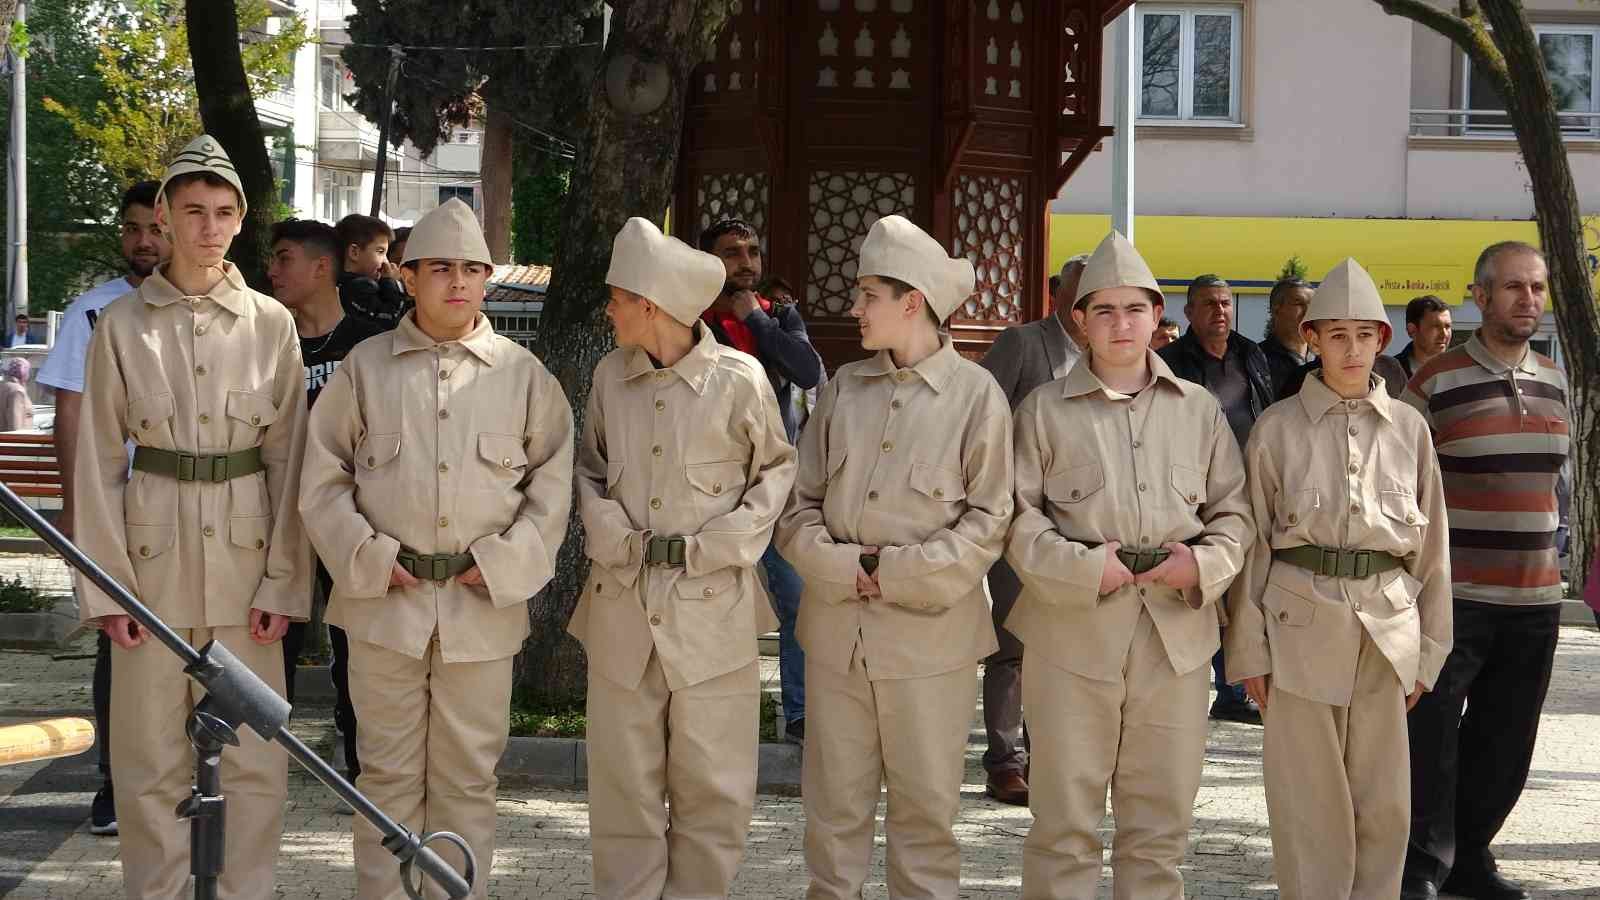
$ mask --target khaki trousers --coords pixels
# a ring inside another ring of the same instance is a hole
[[[357,745],[361,767],[356,786],[392,818],[418,835],[447,830],[460,835],[472,849],[478,867],[471,897],[486,898],[495,844],[497,765],[507,744],[513,658],[463,663],[445,663],[437,639],[430,643],[425,658],[417,659],[371,643],[349,640],[349,693],[358,720]],[[381,833],[359,816],[353,825],[358,898],[362,900],[404,900],[397,860],[381,844]],[[430,846],[459,871],[463,871],[464,857],[451,845],[438,841]],[[429,882],[427,897],[444,896]]]
[[[887,784],[887,888],[893,899],[934,898],[953,900],[959,895],[960,855],[952,827],[959,812],[967,743],[976,704],[976,662],[933,677],[871,680],[859,643],[847,675],[807,660],[807,741],[803,755],[802,788],[806,817],[805,854],[811,877],[807,900],[855,900],[860,897],[871,859],[880,786]]]
[[[1105,816],[1108,785],[1115,822],[1112,853],[1113,897],[1119,900],[1182,900],[1183,882],[1179,867],[1184,855],[1203,766],[1206,735],[1208,670],[1204,665],[1182,675],[1175,673],[1148,612],[1142,610],[1118,681],[1097,681],[1048,665],[1035,653],[1024,654],[1023,692],[1031,739],[1030,798],[1034,821],[1023,848],[1023,897],[1032,900],[1090,900],[1095,897],[1102,866],[1102,844],[1098,830]]]
[[[1410,769],[1405,690],[1388,660],[1363,629],[1350,707],[1324,705],[1272,687],[1264,712],[1264,773],[1276,877],[1283,900],[1353,900],[1399,896],[1410,823]]]
[[[678,691],[670,691],[654,651],[636,690],[625,689],[590,669],[587,708],[587,763],[594,892],[596,900],[630,900],[726,897],[743,857],[755,798],[759,733],[759,661]]]
[[[115,785],[125,892],[129,900],[177,900],[189,894],[190,824],[173,816],[176,806],[189,797],[195,774],[195,755],[186,735],[187,719],[204,692],[183,673],[180,659],[152,637],[133,650],[111,648],[111,767]],[[227,802],[224,871],[219,880],[219,896],[231,900],[275,897],[275,874],[287,788],[287,756],[280,747],[264,742],[246,727],[239,728],[240,745],[224,751],[221,775]],[[281,695],[285,687],[281,645],[259,645],[249,637],[248,627],[233,627],[174,629],[180,637],[197,646],[216,639]]]

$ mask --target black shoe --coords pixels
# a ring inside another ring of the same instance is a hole
[[[785,730],[784,739],[789,743],[803,747],[805,743],[805,718],[803,717],[791,722],[787,723]]]
[[[1236,722],[1261,726],[1262,722],[1260,709],[1253,701],[1247,698],[1241,701],[1226,697],[1219,697],[1210,708],[1209,715],[1212,719]]]
[[[114,836],[119,834],[112,785],[108,782],[100,788],[93,798],[91,811],[90,834],[102,836]]]
[[[1525,890],[1501,877],[1496,871],[1480,872],[1452,871],[1440,888],[1443,892],[1481,900],[1529,900],[1530,894]]]
[[[1435,882],[1424,878],[1405,875],[1402,881],[1400,900],[1438,900],[1439,890]]]

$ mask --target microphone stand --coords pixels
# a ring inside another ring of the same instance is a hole
[[[226,807],[220,772],[223,749],[239,745],[238,728],[246,726],[264,741],[278,743],[295,760],[382,833],[382,845],[400,861],[402,886],[413,900],[424,900],[419,886],[413,884],[412,869],[420,869],[423,877],[434,882],[453,900],[468,897],[477,874],[475,857],[463,838],[448,831],[417,836],[382,811],[286,728],[292,706],[220,643],[213,640],[196,650],[6,485],[0,483],[0,506],[49,544],[62,558],[96,585],[142,627],[185,662],[184,672],[206,689],[206,696],[194,709],[185,729],[196,754],[196,776],[190,798],[179,804],[176,813],[191,822],[191,870],[196,900],[215,900],[224,858]],[[456,846],[465,858],[465,873],[458,873],[428,846],[438,840]]]

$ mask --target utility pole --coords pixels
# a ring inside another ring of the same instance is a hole
[[[1136,3],[1130,5],[1116,20],[1113,27],[1114,59],[1114,121],[1112,205],[1112,227],[1121,232],[1131,242],[1135,242],[1135,161],[1134,157],[1137,107],[1139,100],[1140,78],[1134,64],[1138,36],[1136,35]]]
[[[12,312],[4,324],[9,331],[13,316],[28,312],[26,125],[26,79],[25,64],[26,48],[9,41],[8,49],[12,70],[11,125],[10,163],[8,168],[11,208],[8,218],[9,260],[8,270],[10,277],[8,305]],[[13,34],[25,33],[27,0],[17,0]]]
[[[379,134],[374,186],[370,214],[374,217],[379,217],[382,206],[387,164],[388,141],[397,79],[404,54],[398,44],[392,44],[389,48],[390,56],[389,67],[386,79],[379,126]]]

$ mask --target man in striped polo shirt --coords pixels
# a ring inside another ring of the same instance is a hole
[[[1542,253],[1528,244],[1508,242],[1490,246],[1478,258],[1472,292],[1484,324],[1466,344],[1440,354],[1418,369],[1403,396],[1424,415],[1434,432],[1449,518],[1454,605],[1454,647],[1432,691],[1422,697],[1409,719],[1412,770],[1412,821],[1402,898],[1435,898],[1440,890],[1468,897],[1512,900],[1530,895],[1498,875],[1489,845],[1518,800],[1529,770],[1540,714],[1550,680],[1563,590],[1556,549],[1556,479],[1569,451],[1566,377],[1556,363],[1528,348],[1547,300],[1548,272]]]

